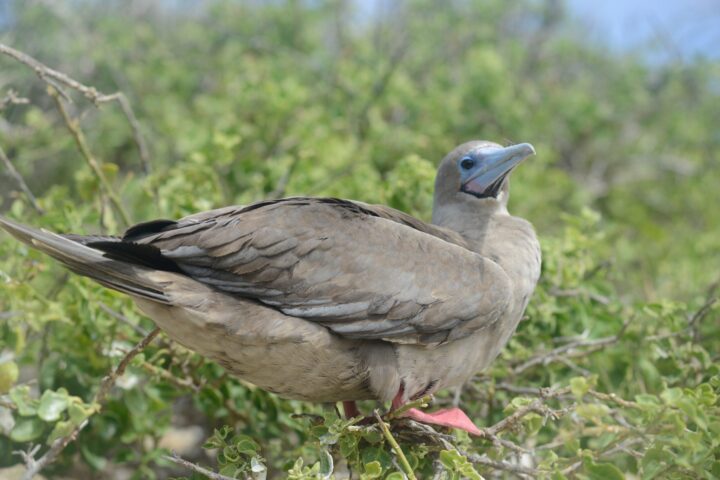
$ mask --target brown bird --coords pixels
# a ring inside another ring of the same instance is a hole
[[[509,172],[535,150],[528,143],[504,147],[491,142],[475,141],[459,145],[442,160],[436,177],[432,225],[388,207],[332,198],[294,197],[202,212],[176,221],[156,220],[132,226],[122,237],[60,235],[0,218],[0,225],[18,239],[54,257],[71,270],[128,295],[172,339],[218,362],[233,374],[283,397],[318,402],[343,401],[347,415],[357,415],[356,399],[392,401],[393,409],[414,398],[462,384],[493,361],[520,321],[540,274],[540,247],[531,224],[507,212]],[[411,408],[405,415],[420,421],[481,433],[463,412],[456,408],[430,413]]]

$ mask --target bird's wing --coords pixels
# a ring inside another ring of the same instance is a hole
[[[436,344],[465,336],[498,320],[511,300],[510,282],[505,273],[497,264],[465,248],[461,236],[391,209],[342,200],[299,197],[258,203],[245,207],[227,208],[173,222],[164,220],[142,224],[130,229],[124,238],[124,251],[150,246],[159,249],[164,259],[172,260],[182,272],[201,282],[238,296],[253,298],[288,315],[299,317],[322,324],[341,336],[360,339],[383,339],[400,343]],[[124,254],[115,247],[108,250],[117,258]]]

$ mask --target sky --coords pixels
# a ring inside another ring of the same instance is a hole
[[[590,39],[604,43],[614,50],[621,52],[645,46],[654,46],[659,61],[663,55],[687,58],[702,56],[713,58],[720,58],[720,0],[566,0],[569,13],[586,28]]]

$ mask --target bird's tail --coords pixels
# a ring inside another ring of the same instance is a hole
[[[163,285],[152,279],[150,268],[109,257],[105,251],[85,245],[119,242],[120,240],[113,237],[104,237],[72,235],[61,235],[42,229],[37,229],[0,217],[0,226],[20,241],[56,259],[73,272],[90,278],[107,287],[135,297],[140,297],[157,302],[167,304],[171,302],[164,292]]]

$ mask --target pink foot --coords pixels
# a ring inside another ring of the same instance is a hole
[[[440,410],[431,413],[427,413],[415,408],[410,409],[402,416],[427,424],[431,424],[460,429],[477,436],[481,436],[484,434],[460,408],[453,408]]]

